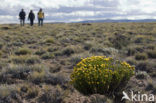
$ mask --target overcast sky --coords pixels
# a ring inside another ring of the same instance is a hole
[[[65,22],[78,21],[85,20],[104,19],[155,19],[156,17],[156,1],[154,0],[0,0],[0,23],[17,22],[18,20],[18,14],[22,7],[23,8],[24,8],[27,14],[27,16],[29,12],[32,8],[36,14],[40,8],[43,8],[46,17],[46,21],[59,22]]]

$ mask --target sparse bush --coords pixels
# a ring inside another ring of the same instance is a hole
[[[45,71],[39,72],[35,71],[33,72],[29,75],[28,79],[34,83],[37,84],[43,83],[46,75],[46,72]]]
[[[5,83],[12,83],[17,82],[12,79],[20,79],[24,80],[28,78],[31,73],[35,72],[35,71],[40,73],[46,69],[42,66],[40,65],[33,65],[29,66],[21,65],[19,66],[14,66],[7,68],[5,68],[5,71],[1,72],[0,77],[0,82]]]
[[[63,97],[61,96],[63,96],[60,90],[55,88],[46,87],[45,89],[44,87],[44,93],[40,96],[38,101],[44,103],[62,103]]]
[[[17,93],[17,87],[14,85],[1,85],[0,88],[0,100],[8,97],[9,95],[10,97],[12,93],[16,91]]]
[[[50,59],[54,58],[54,54],[48,53],[44,54],[40,57],[43,59]]]
[[[35,52],[35,54],[40,56],[46,53],[47,52],[43,50],[39,50]]]
[[[104,53],[102,54],[108,56],[112,55],[116,55],[118,52],[118,50],[114,48],[109,48],[99,47],[95,47],[97,48],[92,48],[91,51],[93,53]]]
[[[0,51],[0,57],[1,57],[3,53]]]
[[[59,72],[61,70],[61,66],[58,64],[54,66],[52,66],[49,68],[49,72],[54,73]]]
[[[153,45],[149,45],[148,44],[147,49],[152,50],[156,49],[155,48],[155,45],[151,44]]]
[[[122,49],[122,48],[127,46],[130,42],[129,38],[122,34],[115,33],[114,36],[115,34],[114,38],[111,38],[109,39],[110,41],[116,49]]]
[[[127,60],[125,61],[131,65],[136,65],[136,63],[137,63],[135,59],[131,58],[127,58],[129,59],[125,59]]]
[[[147,91],[153,90],[154,88],[153,84],[151,83],[149,83],[147,87],[144,89]]]
[[[135,59],[138,60],[146,60],[148,57],[146,53],[139,53],[135,55]]]
[[[137,79],[146,79],[148,76],[147,72],[143,71],[145,72],[141,72],[141,71],[137,73],[136,76]]]
[[[95,56],[91,57],[84,59],[76,65],[72,74],[71,75],[71,82],[75,88],[79,91],[84,94],[91,94],[98,93],[108,95],[114,95],[116,91],[121,91],[124,87],[130,78],[134,73],[134,67],[132,67],[128,64],[125,62],[123,62],[117,61],[111,58],[107,58],[103,56]]]
[[[0,51],[3,47],[3,43],[0,43]]]
[[[156,50],[151,50],[153,51],[148,51],[147,53],[149,58],[154,58],[152,59],[156,58]]]
[[[132,48],[129,48],[127,54],[129,56],[133,56],[136,52],[136,50]]]
[[[32,64],[41,63],[40,59],[36,56],[22,55],[20,56],[13,56],[12,59],[11,59],[14,64],[30,64],[28,65]]]
[[[74,54],[74,49],[69,47],[68,47],[64,49],[62,53],[64,55],[71,56],[69,55]]]
[[[17,55],[24,55],[31,54],[31,53],[30,49],[26,48],[22,48],[18,49],[15,53]]]
[[[154,64],[149,62],[141,61],[143,62],[139,62],[136,66],[136,70],[145,71],[148,73],[151,73],[155,71],[155,69],[154,69],[156,66],[156,64]]]
[[[52,38],[48,38],[46,41],[46,43],[54,43],[54,39]]]
[[[84,48],[86,50],[90,50],[91,49],[93,45],[90,43],[85,43]]]
[[[58,48],[56,47],[50,47],[49,49],[48,47],[48,52],[53,52],[58,50]]]
[[[38,96],[39,92],[39,89],[36,87],[30,87],[28,90],[27,96],[30,100],[30,98],[36,98],[34,97]]]
[[[69,80],[68,79],[65,75],[59,73],[54,75],[48,75],[50,74],[46,75],[46,76],[44,80],[44,82],[48,84],[57,85],[57,84],[61,85],[61,86],[66,84]]]

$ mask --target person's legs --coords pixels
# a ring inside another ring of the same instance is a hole
[[[22,21],[23,23],[23,27],[25,23],[25,19],[23,19]]]
[[[25,19],[23,19],[22,21],[23,23],[23,27],[25,24]]]
[[[20,24],[22,27],[22,19],[20,19]]]
[[[41,19],[41,26],[43,26],[43,19]]]
[[[38,19],[38,26],[40,26],[40,19]]]
[[[33,20],[30,20],[30,25],[33,26]]]
[[[34,20],[32,20],[32,27],[34,24]]]

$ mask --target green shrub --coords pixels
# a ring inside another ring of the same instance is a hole
[[[47,60],[45,59],[50,59],[54,58],[54,54],[48,53],[44,54],[41,56],[41,58]]]
[[[46,41],[46,43],[54,43],[54,39],[52,38],[48,38]]]
[[[118,61],[111,58],[107,58],[103,56],[92,56],[94,57],[89,57],[85,59],[84,59],[75,66],[74,69],[73,73],[71,75],[71,82],[76,89],[82,93],[87,95],[96,93],[108,95],[113,95],[118,92],[122,90],[125,86],[130,78],[134,73],[134,70],[135,68],[131,66],[127,63]]]
[[[3,43],[0,43],[0,49],[4,48],[3,47]]]
[[[156,50],[151,50],[153,51],[148,51],[148,53],[147,53],[149,58],[156,58]]]
[[[51,88],[47,86],[45,86],[44,89],[44,94],[43,92],[41,96],[40,96],[38,101],[42,103],[62,103],[63,101],[63,96],[62,91],[55,87],[56,88]]]
[[[129,48],[127,54],[127,56],[133,56],[136,52],[136,50],[132,48]]]
[[[17,55],[24,55],[31,54],[31,50],[27,48],[22,48],[18,49],[15,53]]]
[[[39,50],[35,52],[35,54],[40,56],[46,53],[47,52],[43,50]]]
[[[139,79],[146,79],[148,76],[147,72],[139,72],[136,74],[136,78]]]
[[[146,53],[139,53],[135,55],[135,59],[138,60],[146,60],[148,57]]]
[[[25,64],[23,63],[28,64],[32,64],[41,63],[40,59],[38,58],[40,57],[34,56],[26,55],[23,55],[19,56],[13,56],[11,59],[14,64]]]
[[[2,56],[2,52],[0,50],[0,58]]]

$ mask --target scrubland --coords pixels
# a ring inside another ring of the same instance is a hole
[[[21,27],[16,24],[6,24],[0,25],[0,103],[112,103],[113,99],[99,94],[95,94],[87,96],[80,93],[69,83],[71,74],[74,66],[84,58],[94,56],[105,56],[114,58],[119,60],[128,62],[128,63],[136,68],[135,75],[131,78],[126,87],[125,91],[133,90],[134,91],[139,91],[142,93],[151,93],[156,95],[156,23],[71,23],[67,24],[46,24],[42,27],[35,26],[31,27],[28,25]],[[119,99],[122,97],[118,97]]]

